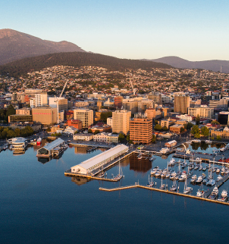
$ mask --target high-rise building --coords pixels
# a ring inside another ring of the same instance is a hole
[[[46,107],[38,107],[36,108],[32,108],[32,114],[34,123],[35,122],[40,122],[42,124],[47,124],[45,125],[54,124],[57,122],[57,110],[56,108]]]
[[[201,118],[207,118],[212,119],[214,115],[214,108],[212,108],[205,106],[200,106],[202,107],[188,108],[188,115],[195,117],[199,116]]]
[[[119,109],[123,106],[122,105],[123,97],[121,96],[115,96],[114,99],[114,106]]]
[[[190,97],[188,96],[175,96],[174,101],[174,112],[183,113],[185,113],[185,115],[188,111],[188,107],[190,107]]]
[[[34,97],[31,97],[30,102],[30,106],[31,108],[40,107],[47,106],[48,104],[47,93],[38,93],[40,94],[35,94]]]
[[[94,123],[94,117],[93,110],[78,108],[80,109],[75,109],[74,112],[74,119],[77,120],[77,119],[82,121],[82,126],[83,128],[87,128]]]
[[[63,111],[62,110],[66,111],[68,108],[68,99],[67,99],[63,97],[59,98],[53,97],[49,97],[49,106],[55,108],[57,108],[57,102],[58,100],[59,110],[59,111]]]
[[[112,132],[115,133],[122,133],[126,135],[129,131],[129,123],[131,115],[131,112],[126,110],[117,110],[113,112],[112,113]]]
[[[132,143],[150,143],[152,139],[152,121],[151,119],[143,118],[133,118],[130,122],[130,140],[134,142]]]

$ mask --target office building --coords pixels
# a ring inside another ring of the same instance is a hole
[[[93,124],[94,122],[94,117],[93,110],[86,109],[80,108],[78,109],[74,109],[74,119],[77,120],[81,120],[82,122],[82,126],[83,128],[87,128]]]
[[[174,112],[186,114],[188,111],[188,107],[190,107],[190,97],[188,96],[175,96],[174,101]]]
[[[129,125],[131,114],[131,112],[126,110],[117,110],[113,112],[112,113],[112,132],[115,133],[122,133],[126,135],[129,131]]]

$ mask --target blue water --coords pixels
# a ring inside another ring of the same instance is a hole
[[[64,176],[64,171],[78,163],[101,152],[99,150],[89,154],[75,154],[74,148],[69,148],[59,160],[52,160],[43,165],[36,159],[36,152],[31,148],[22,156],[13,156],[11,151],[0,152],[0,243],[111,243],[214,243],[226,242],[228,238],[227,234],[229,207],[221,205],[140,189],[134,189],[117,192],[108,192],[98,191],[100,186],[111,188],[120,185],[132,185],[137,181],[144,186],[147,182],[149,173],[151,168],[159,164],[164,168],[168,159],[162,159],[158,157],[152,164],[144,161],[140,162],[132,158],[121,163],[125,178],[120,182],[116,183],[92,181],[73,181],[71,177]],[[108,171],[108,177],[118,174],[118,166]]]

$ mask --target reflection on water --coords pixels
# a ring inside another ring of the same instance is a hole
[[[50,158],[42,158],[38,157],[38,161],[42,163],[43,164],[45,164],[50,161]]]
[[[152,168],[152,162],[147,158],[138,159],[137,156],[137,154],[133,154],[129,157],[130,169],[130,170],[134,170],[133,171],[146,173],[148,171]]]
[[[75,154],[86,154],[87,152],[87,147],[75,147],[74,150],[75,150]]]
[[[73,177],[72,176],[71,181],[80,186],[81,185],[83,185],[87,183],[88,182],[90,181],[86,178],[78,177]]]

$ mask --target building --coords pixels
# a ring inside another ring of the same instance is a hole
[[[148,99],[150,99],[154,101],[154,102],[158,104],[162,104],[162,97],[160,93],[156,92],[152,92],[148,94]]]
[[[65,130],[63,132],[70,135],[73,135],[78,131],[75,127],[71,126],[67,126]]]
[[[176,124],[171,126],[170,127],[170,131],[176,134],[180,134],[181,132],[181,128],[184,128],[183,125]]]
[[[114,99],[114,105],[117,109],[121,109],[122,105],[123,97],[121,96],[115,96]]]
[[[174,101],[174,112],[182,113],[186,114],[188,111],[188,107],[190,107],[190,97],[188,96],[175,96]]]
[[[126,110],[115,110],[117,111],[112,112],[112,132],[115,133],[122,133],[126,135],[129,131],[129,124],[131,116],[131,112]]]
[[[219,100],[210,100],[209,102],[209,106],[210,108],[219,109],[228,109],[228,100],[227,98],[223,98]]]
[[[168,130],[171,122],[170,120],[164,120],[166,119],[160,121],[161,128],[162,127],[166,127]]]
[[[38,107],[36,108],[32,108],[32,111],[33,121],[39,123],[47,125],[53,124],[57,123],[57,110],[56,108],[46,107]]]
[[[167,142],[166,141],[165,146],[169,148],[173,147],[177,145],[177,141],[176,140],[172,140],[172,141]]]
[[[16,115],[31,115],[31,108],[22,108],[20,109],[16,109]]]
[[[223,112],[219,112],[218,117],[218,122],[221,124],[225,125],[229,125],[229,112],[225,111],[221,111]]]
[[[138,112],[141,113],[145,113],[146,109],[151,108],[153,108],[154,104],[153,100],[146,99],[142,99],[142,100],[138,102]]]
[[[112,121],[112,117],[108,117],[107,120],[107,125],[111,126],[111,129],[113,125]]]
[[[138,112],[138,100],[132,99],[123,99],[122,104],[123,104],[123,108],[126,110],[131,111],[131,114],[134,114]]]
[[[77,135],[76,133],[73,137],[73,140],[85,141],[89,141],[93,140],[93,134],[91,133],[79,133]]]
[[[93,140],[98,142],[113,143],[118,143],[118,139],[119,135],[117,134],[115,134],[104,132],[100,133],[99,133],[93,136]]]
[[[74,173],[82,174],[86,175],[89,174],[94,175],[99,172],[100,172],[101,168],[102,168],[106,167],[109,163],[111,161],[117,158],[128,151],[128,147],[122,144],[120,144],[108,150],[89,159],[79,164],[72,167],[71,168],[71,172]]]
[[[145,118],[135,118],[130,121],[130,140],[134,142],[132,143],[145,143],[147,144],[151,142],[152,140],[152,120]]]
[[[44,93],[39,93],[34,95],[34,97],[30,99],[30,106],[31,108],[40,107],[47,106],[48,104],[47,93],[43,92]]]
[[[188,115],[195,117],[199,116],[201,118],[205,118],[212,119],[214,116],[214,108],[209,107],[205,106],[201,106],[199,107],[195,107],[193,108],[189,107],[188,110]]]
[[[57,102],[58,100],[59,110],[60,111],[64,111],[68,110],[68,99],[67,99],[63,97],[60,98],[56,97],[49,97],[49,106],[53,108],[57,108]]]
[[[148,108],[150,109],[146,109],[145,114],[147,118],[153,120],[156,116],[156,109],[152,108]]]
[[[86,109],[80,108],[82,109],[78,108],[80,109],[74,109],[74,119],[77,120],[81,120],[82,122],[82,126],[83,128],[87,128],[93,124],[94,122],[94,117],[93,110]]]
[[[8,121],[9,123],[20,122],[33,122],[33,118],[32,115],[28,115],[14,114],[16,115],[12,115],[8,116]]]
[[[78,120],[68,119],[70,120],[67,120],[66,124],[67,126],[71,126],[77,129],[77,130],[81,130],[82,128],[82,121]]]

